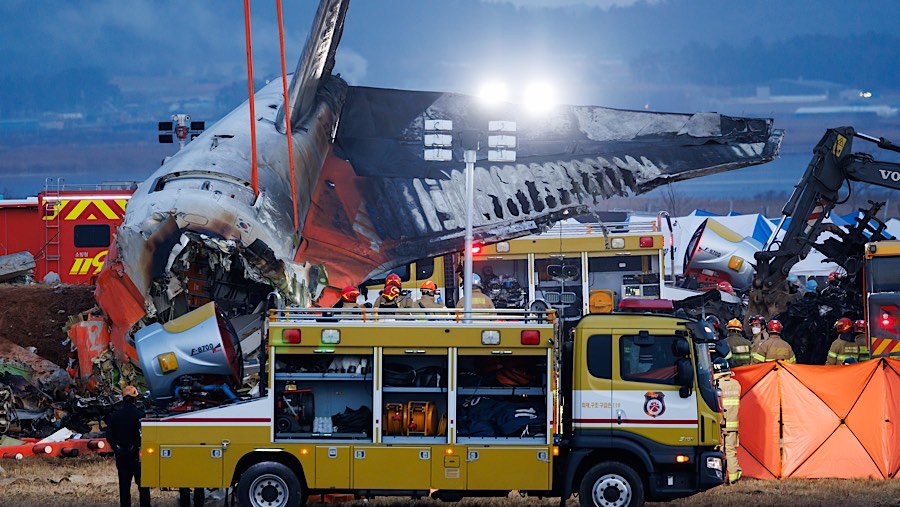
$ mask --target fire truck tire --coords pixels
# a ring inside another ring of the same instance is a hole
[[[251,466],[242,474],[237,487],[237,497],[240,507],[298,507],[305,502],[305,493],[300,482],[294,472],[285,465],[275,462],[261,462]]]
[[[582,479],[579,490],[579,499],[581,507],[635,507],[644,505],[644,486],[638,474],[630,467],[622,463],[611,461],[599,463],[590,468]]]

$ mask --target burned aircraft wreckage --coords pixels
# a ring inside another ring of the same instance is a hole
[[[272,297],[294,304],[330,304],[342,285],[357,284],[373,274],[409,261],[463,250],[465,220],[463,148],[451,143],[452,161],[432,162],[423,157],[426,120],[451,120],[454,131],[486,131],[489,119],[516,121],[516,163],[489,163],[483,144],[475,166],[475,240],[492,242],[540,231],[570,212],[582,212],[606,197],[637,194],[666,183],[770,161],[776,156],[782,136],[769,119],[736,118],[713,113],[681,114],[618,110],[591,106],[559,106],[544,116],[530,116],[511,103],[484,112],[476,98],[458,94],[353,87],[331,72],[348,2],[323,0],[285,100],[278,78],[254,95],[258,176],[253,175],[249,101],[236,109],[170,159],[135,191],[98,283],[97,300],[110,322],[112,344],[119,360],[143,363],[148,383],[161,375],[155,355],[172,350],[183,364],[213,364],[210,370],[197,367],[196,376],[207,378],[217,368],[224,378],[238,378],[241,349],[235,337],[209,344],[209,337],[189,338],[191,328],[203,321],[227,331],[226,318],[263,312]],[[220,312],[204,311],[202,317],[188,317],[213,300]],[[293,152],[287,152],[287,131],[293,139]],[[172,384],[156,387],[172,395]]]

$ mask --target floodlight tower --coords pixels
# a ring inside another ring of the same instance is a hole
[[[483,134],[480,130],[465,129],[457,133],[463,153],[463,160],[465,164],[465,195],[466,217],[464,255],[463,293],[464,303],[464,322],[471,322],[471,301],[473,261],[474,167]],[[424,148],[424,160],[452,161],[452,120],[425,120]],[[516,123],[512,121],[488,121],[488,130],[491,134],[488,138],[488,162],[514,162],[516,154],[516,138],[514,134],[516,130]]]

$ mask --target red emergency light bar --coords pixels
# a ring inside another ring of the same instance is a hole
[[[675,309],[672,301],[668,299],[654,299],[632,298],[623,298],[619,304],[619,309],[624,311],[639,312],[659,312],[672,313]]]

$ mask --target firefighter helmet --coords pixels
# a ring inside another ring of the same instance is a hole
[[[835,322],[834,325],[835,330],[839,333],[849,332],[852,329],[853,325],[852,321],[846,317],[842,317]]]
[[[828,283],[832,283],[831,284],[840,282],[839,281],[842,276],[838,271],[833,271],[829,273],[828,278]]]
[[[473,286],[480,286],[481,282],[481,278],[478,274],[474,273],[472,273],[472,278],[471,282]]]
[[[854,331],[858,333],[865,333],[867,325],[865,320],[856,320],[854,323]]]
[[[777,320],[773,319],[767,323],[767,331],[770,333],[780,334],[783,328],[782,324]]]
[[[387,301],[392,301],[396,299],[400,294],[400,289],[396,286],[390,285],[386,286],[382,294]]]
[[[758,323],[761,327],[765,328],[767,326],[767,322],[765,318],[761,315],[755,315],[750,317],[749,322],[751,325],[755,323]]]
[[[346,302],[356,302],[356,301],[360,294],[357,288],[353,286],[345,286],[342,291],[341,299]]]
[[[129,397],[133,398],[137,398],[139,393],[138,392],[137,388],[131,385],[127,385],[122,391],[122,395],[124,399]]]
[[[730,320],[729,320],[727,324],[727,329],[730,331],[742,331],[742,324],[739,319],[735,318]]]
[[[717,289],[720,291],[725,292],[732,295],[735,295],[735,292],[731,283],[727,281],[722,281],[717,284]]]
[[[720,321],[717,316],[713,315],[709,315],[704,319],[711,325],[712,325],[714,329],[718,332],[720,328]]]
[[[395,273],[391,273],[386,277],[385,284],[387,286],[395,286],[399,288],[401,285],[401,278]]]
[[[425,280],[421,285],[420,289],[421,289],[423,293],[429,294],[433,294],[437,290],[437,286],[433,281],[429,280]]]
[[[713,369],[715,374],[721,374],[730,373],[730,368],[728,362],[725,358],[720,356],[715,358],[712,363]]]

